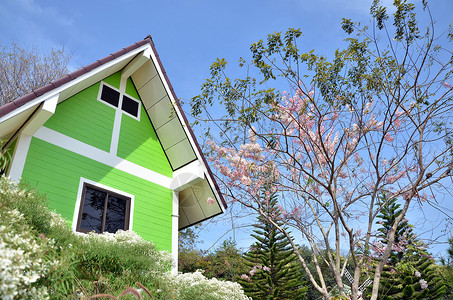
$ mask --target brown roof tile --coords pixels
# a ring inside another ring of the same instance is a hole
[[[48,84],[46,85],[41,87],[33,91],[36,96],[38,97],[54,89],[54,86],[52,84]]]
[[[101,64],[99,61],[96,61],[92,63],[84,67],[84,69],[87,71],[85,72],[89,72],[102,65]]]
[[[115,58],[119,57],[127,53],[124,49],[124,48],[120,50],[111,54]]]
[[[58,79],[52,82],[53,86],[55,87],[59,87],[71,81],[72,80],[70,76],[69,75],[65,75],[65,76]]]
[[[14,102],[10,102],[10,103],[5,104],[0,107],[0,117],[2,117],[7,114],[13,111],[17,108],[16,104]]]
[[[133,44],[124,48],[123,49],[127,52],[129,52],[137,48],[137,47],[136,43]]]
[[[115,59],[115,57],[111,54],[107,56],[99,60],[98,60],[101,64],[102,65],[111,61]]]
[[[81,69],[75,71],[67,75],[72,79],[72,80],[88,72],[86,70],[85,68],[81,68]]]
[[[35,99],[38,96],[33,92],[30,93],[19,98],[13,101],[14,104],[18,107],[20,107],[25,104]],[[4,106],[0,107],[0,112],[3,107]]]

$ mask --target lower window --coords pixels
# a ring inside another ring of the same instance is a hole
[[[93,231],[97,233],[109,232],[114,234],[118,229],[129,230],[129,225],[130,207],[131,199],[122,195],[94,186],[85,183],[83,190],[77,226],[77,231],[86,233]]]

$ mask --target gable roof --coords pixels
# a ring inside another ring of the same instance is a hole
[[[186,171],[194,167],[203,170],[203,174],[198,175],[201,179],[194,185],[180,188],[180,229],[187,227],[222,213],[227,206],[206,160],[178,100],[155,48],[152,38],[149,34],[144,40],[135,43],[50,83],[0,107],[0,139],[7,139],[6,147],[10,144],[21,131],[24,126],[42,106],[45,101],[57,95],[59,104],[84,89],[116,72],[121,71],[124,76],[132,78],[162,146],[174,172],[174,177],[178,176],[182,178],[187,177]],[[213,195],[217,202],[216,209],[211,206],[206,206],[206,199],[200,198]]]

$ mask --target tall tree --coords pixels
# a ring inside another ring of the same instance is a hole
[[[261,214],[258,218],[258,223],[254,225],[255,229],[252,235],[256,240],[249,251],[244,255],[250,269],[249,275],[243,274],[238,282],[243,286],[246,295],[255,299],[305,299],[307,291],[306,282],[303,282],[303,273],[300,266],[289,242],[283,234],[271,223]],[[277,205],[277,197],[275,193],[267,196],[267,200],[263,201],[265,203],[264,208],[266,215],[273,215],[277,218],[281,215]],[[283,221],[277,221],[277,225],[284,226]]]
[[[205,133],[210,139],[206,152],[216,170],[225,197],[232,203],[238,202],[264,216],[286,236],[313,286],[328,300],[330,296],[323,271],[319,266],[313,274],[291,235],[262,209],[261,188],[270,183],[278,182],[274,189],[284,192],[282,215],[287,225],[302,235],[312,249],[312,262],[318,267],[319,256],[329,266],[341,296],[346,297],[343,279],[346,263],[354,266],[351,299],[358,299],[361,271],[368,262],[376,218],[387,201],[396,197],[402,202],[401,211],[394,221],[388,233],[388,243],[373,273],[372,300],[377,299],[381,273],[391,253],[397,229],[409,208],[424,202],[437,205],[434,196],[439,194],[452,174],[453,90],[451,85],[453,65],[451,47],[444,47],[453,37],[452,31],[439,37],[435,35],[435,21],[419,24],[415,5],[404,0],[395,0],[392,17],[378,0],[374,0],[371,9],[372,22],[366,28],[345,18],[342,27],[348,36],[346,49],[336,51],[331,61],[313,51],[302,53],[297,48],[302,32],[291,28],[285,34],[275,33],[251,46],[252,60],[250,64],[241,59],[240,66],[246,67],[246,77],[237,79],[227,77],[226,60],[218,59],[211,67],[211,76],[202,86],[200,95],[192,99],[192,112],[198,123],[209,122],[204,125]],[[288,83],[288,93],[280,92],[270,87]],[[423,0],[424,13],[430,18],[429,8]],[[377,197],[386,192],[387,199]]]
[[[241,252],[237,247],[236,242],[230,239],[226,239],[212,254],[208,255],[209,264],[205,270],[205,274],[207,278],[215,277],[224,280],[233,281],[239,276],[246,271],[246,264]]]
[[[453,299],[453,238],[450,238],[448,242],[449,242],[449,249],[448,247],[447,252],[448,256],[447,259],[443,258],[441,259],[442,267],[440,271],[441,276],[444,283],[446,284],[447,288],[446,293],[444,296],[445,299]]]
[[[187,228],[178,232],[178,271],[185,273],[190,272],[194,272],[198,270],[206,270],[210,265],[210,261],[207,254],[203,251],[197,248],[196,246],[199,241],[199,236],[196,230],[201,226],[197,224],[193,227]]]
[[[404,258],[405,251],[402,250],[409,250],[405,247],[410,243],[418,242],[413,232],[413,226],[409,224],[407,219],[405,217],[398,225],[395,232],[395,237],[391,249],[388,265],[394,266]],[[385,246],[389,243],[387,237],[396,219],[401,213],[401,206],[395,197],[386,202],[377,216],[380,220],[375,223],[380,225],[377,236],[381,244]],[[382,200],[386,200],[386,195],[381,195]]]
[[[56,50],[52,49],[50,53],[44,54],[39,53],[35,48],[30,48],[22,47],[14,42],[8,45],[0,44],[0,105],[7,103],[33,90],[43,86],[61,77],[68,73],[68,64],[70,60],[70,55],[66,53],[63,49]]]
[[[434,261],[427,251],[424,244],[419,240],[413,232],[413,226],[409,224],[407,219],[404,219],[397,228],[394,241],[390,246],[392,251],[388,260],[382,271],[378,299],[386,300],[397,299],[440,299],[446,290],[445,285],[441,282],[441,278],[436,274],[436,267]],[[379,244],[374,247],[379,257],[383,252],[388,243],[388,232],[390,231],[395,220],[401,212],[400,206],[396,198],[392,198],[386,203],[378,216],[381,220],[376,222],[382,226],[378,229]]]

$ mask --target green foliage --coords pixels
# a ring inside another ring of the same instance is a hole
[[[195,299],[204,300],[216,300],[220,299],[231,300],[245,300],[249,299],[244,294],[239,284],[233,282],[217,280],[216,278],[208,279],[199,271],[194,272],[195,273],[180,274],[173,276],[168,275],[168,273],[161,277],[160,289],[157,295],[158,295],[160,299],[172,299],[191,300]]]
[[[256,240],[249,251],[244,256],[252,270],[248,274],[243,274],[238,282],[242,285],[246,294],[254,299],[305,299],[307,290],[306,283],[302,281],[303,274],[297,259],[289,242],[283,234],[272,224],[264,217],[260,215],[253,234],[252,235]],[[265,214],[279,216],[280,213],[277,207],[277,198],[274,193],[266,198]],[[277,225],[285,227],[282,221],[277,221]]]
[[[392,251],[390,257],[381,274],[381,278],[378,299],[440,299],[445,292],[446,288],[439,275],[434,261],[426,250],[423,243],[419,241],[413,232],[413,227],[405,218],[398,226],[396,231],[395,240],[392,246]],[[400,206],[397,202],[397,198],[388,199],[378,216],[382,221],[377,222],[382,226],[378,230],[380,239],[382,244],[387,245],[387,234],[390,229],[401,212]],[[380,199],[385,200],[385,195]]]
[[[181,230],[178,233],[178,247],[179,252],[184,251],[193,250],[198,242],[198,237],[199,237],[195,230],[200,226],[198,223],[197,225]]]
[[[10,190],[12,194],[4,194],[0,196],[2,201],[8,201],[8,207],[11,209],[16,209],[22,213],[27,223],[40,233],[47,235],[51,233],[51,224],[52,216],[46,205],[46,197],[38,194],[30,188],[26,186],[22,186],[17,192],[12,192],[16,190]]]
[[[53,237],[58,237],[67,238],[67,234],[72,237],[72,232],[66,227],[62,232],[59,225],[54,224],[53,214],[44,206],[45,202],[45,198],[41,196],[33,190],[20,189],[6,178],[2,176],[0,179],[0,211],[6,215],[16,212],[20,215],[13,219],[5,217],[0,218],[0,226],[9,229],[11,233],[17,232],[18,236],[29,240],[28,245],[38,244],[28,253],[36,253],[40,256],[32,256],[33,260],[46,267],[45,271],[39,279],[39,286],[47,292],[52,285],[53,295],[58,295],[63,289],[66,294],[73,291],[67,287],[74,285],[73,275],[70,271],[73,267],[73,261],[76,255],[71,254],[72,250],[67,248],[66,245],[60,244]],[[6,244],[14,247],[14,244],[4,240]],[[24,257],[28,257],[27,251],[24,251]]]
[[[7,210],[3,205],[0,209],[0,241],[0,259],[1,263],[0,274],[0,299],[19,299],[23,298],[34,299],[39,299],[48,298],[48,292],[41,282],[49,275],[51,269],[54,265],[58,265],[59,261],[43,260],[42,258],[48,256],[48,252],[52,252],[54,248],[53,244],[49,243],[33,234],[31,228],[25,221],[22,215],[16,210]]]
[[[158,251],[152,243],[144,240],[132,231],[119,231],[115,234],[108,233],[100,234],[74,234],[66,221],[59,215],[47,210],[45,198],[33,190],[19,188],[5,177],[1,176],[0,181],[0,258],[3,262],[12,261],[0,269],[0,298],[15,299],[76,299],[102,293],[113,295],[118,295],[138,282],[147,288],[156,299],[246,299],[238,284],[205,278],[201,273],[170,275],[171,260],[168,252]]]
[[[237,247],[236,242],[230,239],[224,241],[212,254],[208,256],[210,262],[209,267],[205,270],[205,274],[208,278],[215,277],[224,280],[235,281],[236,278],[247,270],[246,264],[241,252]]]
[[[230,239],[225,241],[212,252],[208,253],[194,248],[190,249],[184,249],[179,252],[179,272],[194,272],[198,270],[203,270],[204,274],[207,278],[215,278],[223,280],[235,281],[238,276],[247,271],[246,263],[241,252],[237,247],[235,241]]]
[[[311,274],[316,274],[316,268],[319,268],[323,274],[325,283],[331,295],[336,294],[331,292],[336,288],[336,283],[332,273],[330,266],[326,262],[327,251],[324,249],[320,251],[317,256],[317,264],[314,263],[313,258],[313,252],[308,246],[304,245],[299,247],[299,252],[306,262]],[[321,295],[318,290],[315,289],[313,285],[309,284],[307,292],[307,299],[318,299]],[[309,282],[308,274],[304,273],[303,281]],[[334,253],[331,254],[334,255]]]
[[[395,222],[396,219],[400,214],[402,210],[397,202],[397,198],[392,198],[384,205],[380,211],[380,214],[376,216],[382,220],[375,223],[382,225],[378,229],[378,237],[383,245],[387,245],[387,234],[390,230]],[[395,237],[394,244],[404,246],[409,241],[411,242],[415,240],[415,236],[413,232],[413,226],[409,224],[407,219],[403,219],[398,225],[396,231]],[[402,259],[404,255],[404,251],[392,251],[389,259],[391,265],[395,265]],[[385,195],[381,195],[381,201],[385,201]]]
[[[443,258],[441,260],[442,265],[440,266],[439,267],[439,275],[442,279],[446,286],[446,292],[444,296],[444,299],[452,299],[453,297],[453,238],[449,238],[449,249],[448,247],[447,252],[448,256],[447,259]]]
[[[179,272],[184,272],[182,273],[190,272],[194,272],[198,270],[204,270],[210,273],[210,272],[206,270],[210,270],[212,263],[212,256],[207,255],[200,250],[196,249],[189,250],[184,250],[179,252],[178,257],[178,268]],[[209,276],[205,272],[205,275]]]
[[[83,251],[78,265],[79,275],[79,279],[91,282],[104,278],[115,285],[119,285],[114,289],[120,289],[124,287],[132,285],[136,282],[140,282],[146,286],[154,284],[153,277],[170,269],[171,263],[169,253],[163,255],[157,251],[153,244],[142,239],[135,234],[125,231],[120,231],[115,234],[106,233],[101,235],[93,233],[83,236],[82,243],[82,247]]]

